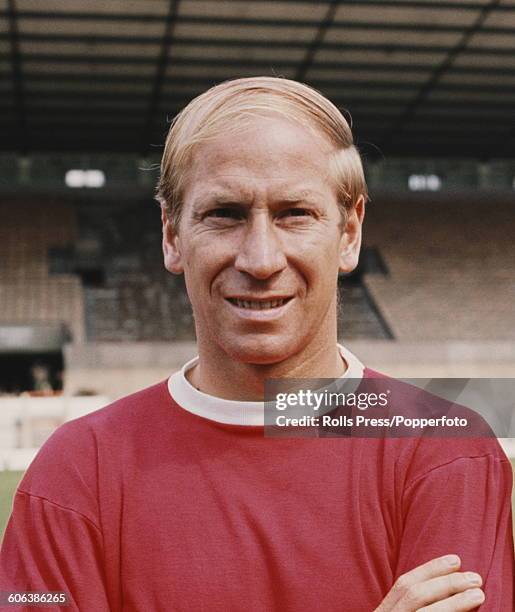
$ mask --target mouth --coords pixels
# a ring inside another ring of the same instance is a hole
[[[239,308],[249,310],[270,310],[282,307],[290,301],[293,297],[281,297],[279,298],[271,298],[266,300],[262,299],[256,299],[226,298],[230,303]]]

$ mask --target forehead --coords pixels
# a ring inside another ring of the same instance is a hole
[[[243,194],[258,189],[265,189],[286,193],[294,188],[296,192],[325,191],[332,188],[329,172],[330,158],[334,148],[323,135],[284,118],[254,118],[251,123],[241,130],[233,129],[199,145],[193,156],[186,183],[186,191],[198,193],[213,190],[220,192],[238,191]]]

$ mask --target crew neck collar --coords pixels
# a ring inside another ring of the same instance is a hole
[[[227,400],[201,392],[188,381],[186,373],[198,363],[199,356],[197,356],[185,364],[181,369],[170,376],[168,380],[168,390],[173,400],[181,407],[189,412],[201,417],[223,424],[255,426],[264,426],[264,402]],[[341,378],[362,380],[364,371],[364,366],[356,356],[342,345],[338,344],[339,353],[347,364],[347,369]]]

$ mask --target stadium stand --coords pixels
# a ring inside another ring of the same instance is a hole
[[[363,272],[353,280],[341,278],[339,282],[339,295],[340,299],[339,308],[338,328],[340,337],[356,340],[377,339],[389,339],[393,337],[391,331],[386,323],[363,281]]]
[[[0,217],[2,221],[0,228],[0,324],[41,322],[66,324],[74,342],[84,341],[84,297],[80,278],[74,274],[62,274],[54,277],[50,274],[48,262],[48,252],[51,247],[61,247],[73,243],[76,235],[74,208],[62,202],[46,201],[12,201],[2,200],[0,204]]]
[[[365,234],[369,242],[379,247],[389,271],[388,276],[365,275],[365,285],[380,309],[395,338],[400,341],[447,341],[459,340],[482,341],[515,339],[515,324],[513,266],[515,259],[515,243],[511,234],[513,203],[508,199],[471,197],[467,200],[433,195],[428,196],[384,198],[370,204],[369,220],[366,224]]]
[[[80,226],[81,235],[97,241],[99,249],[102,253],[102,268],[96,276],[103,279],[101,286],[85,288],[87,337],[96,341],[164,341],[193,340],[195,336],[192,314],[183,279],[168,273],[163,267],[161,247],[161,229],[158,211],[147,202],[138,205],[94,212],[85,208],[82,214]],[[341,307],[339,317],[340,328],[349,338],[390,338],[391,334],[383,322],[373,301],[361,283],[360,274],[348,279],[340,278]]]
[[[72,333],[73,342],[160,341],[194,341],[194,324],[183,278],[167,273],[162,264],[160,219],[157,206],[145,200],[132,204],[76,207],[56,202],[42,204],[31,202],[16,206],[6,201],[0,207],[5,223],[0,230],[0,323],[64,322]],[[515,258],[515,246],[509,235],[511,202],[494,199],[488,206],[483,199],[458,200],[431,194],[417,194],[416,199],[405,195],[383,196],[370,204],[365,223],[365,237],[369,246],[363,249],[360,269],[350,277],[340,279],[339,331],[342,339],[395,339],[402,341],[488,340],[513,338],[515,333],[515,313],[513,309],[513,282],[510,264]],[[379,265],[368,255],[374,251],[381,260]]]
[[[81,210],[80,227],[81,236],[97,242],[97,249],[101,254],[96,276],[91,284],[85,276],[86,323],[88,339],[96,341],[157,341],[194,340],[193,318],[183,279],[167,272],[163,266],[161,247],[161,231],[159,209],[146,201],[139,204],[111,209],[107,207],[101,211]]]

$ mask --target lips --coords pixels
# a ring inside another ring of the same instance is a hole
[[[227,298],[228,301],[237,307],[250,310],[268,310],[281,307],[291,300],[291,297],[278,297],[280,298],[262,299],[253,299],[231,298]]]

